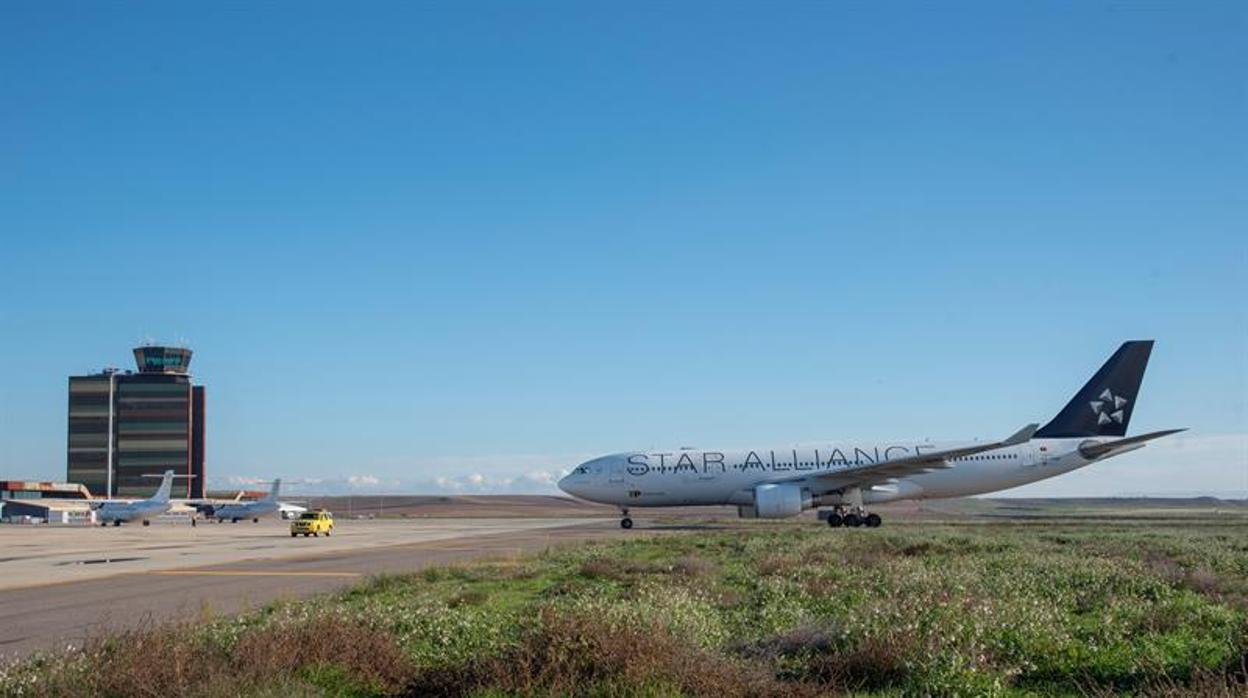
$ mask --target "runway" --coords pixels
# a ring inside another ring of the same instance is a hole
[[[83,642],[90,635],[155,622],[236,613],[282,598],[299,597],[341,589],[374,574],[406,572],[467,559],[505,556],[540,550],[551,545],[617,534],[619,528],[613,519],[437,519],[386,521],[340,521],[333,538],[291,538],[283,521],[190,526],[160,525],[114,529],[4,527],[0,532],[0,617],[0,656],[12,657]]]

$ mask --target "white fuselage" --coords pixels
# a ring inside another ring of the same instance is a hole
[[[129,522],[139,520],[149,520],[167,512],[173,505],[168,501],[139,500],[130,503],[110,502],[102,505],[96,511],[97,520],[103,523],[116,522]]]
[[[223,520],[236,520],[255,519],[275,514],[279,509],[279,503],[274,500],[264,499],[250,502],[231,503],[214,508],[212,518]]]
[[[627,507],[698,505],[752,505],[756,486],[773,483],[794,483],[810,490],[816,506],[842,504],[842,491],[851,478],[838,485],[837,471],[851,471],[860,466],[974,444],[970,442],[892,441],[884,443],[841,442],[750,450],[682,450],[620,453],[585,462],[559,482],[560,489],[582,499]],[[1039,439],[949,461],[948,468],[912,475],[861,489],[862,503],[963,496],[999,491],[1069,472],[1093,462],[1080,455],[1079,446],[1089,439]]]

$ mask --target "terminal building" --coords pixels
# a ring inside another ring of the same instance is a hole
[[[69,377],[68,406],[67,481],[84,485],[95,497],[141,498],[153,495],[160,481],[150,476],[169,470],[187,477],[175,479],[173,497],[202,498],[205,484],[204,453],[205,387],[193,384],[189,369],[192,352],[187,347],[145,346],[133,349],[138,371],[105,370],[97,374]]]
[[[89,501],[92,495],[81,484],[9,480],[0,482],[0,521],[15,522],[76,523],[94,523]]]

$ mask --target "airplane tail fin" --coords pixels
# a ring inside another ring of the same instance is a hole
[[[1152,340],[1126,341],[1057,415],[1035,434],[1035,438],[1054,438],[1108,436],[1125,436],[1153,344]]]
[[[172,483],[174,475],[174,470],[167,470],[163,472],[161,484],[152,499],[158,502],[168,502],[170,498]]]
[[[270,492],[265,499],[272,500],[276,500],[280,495],[281,478],[278,478],[273,481],[272,486]]]

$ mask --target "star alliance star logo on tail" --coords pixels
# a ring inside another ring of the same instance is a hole
[[[1097,416],[1097,426],[1112,422],[1123,423],[1124,419],[1123,407],[1128,404],[1129,400],[1120,396],[1114,395],[1109,389],[1105,389],[1098,397],[1098,399],[1090,402],[1091,409]]]

